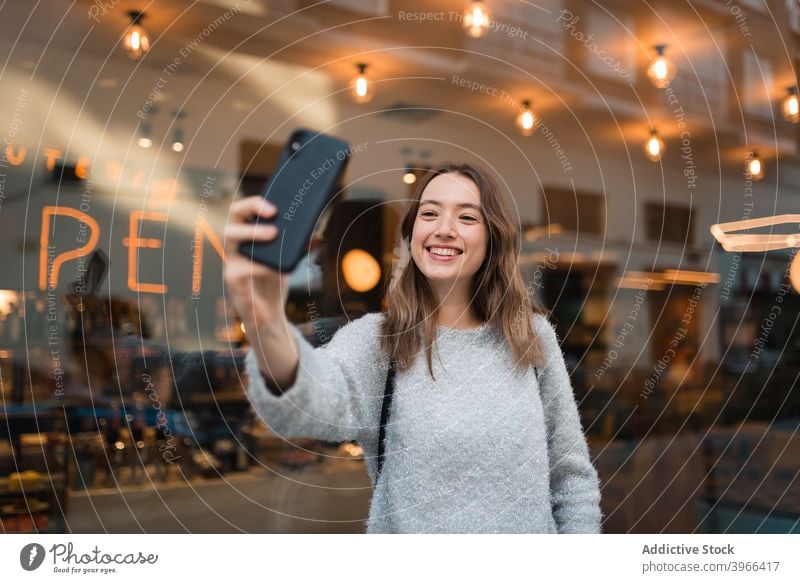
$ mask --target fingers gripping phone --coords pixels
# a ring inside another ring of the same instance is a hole
[[[279,161],[265,188],[264,197],[277,207],[277,215],[268,221],[278,227],[278,238],[268,242],[245,242],[240,244],[239,251],[251,259],[284,273],[292,272],[307,252],[310,237],[321,214],[331,199],[350,158],[351,149],[348,143],[334,137],[304,129],[299,129],[292,133],[283,150]],[[262,218],[255,218],[254,222],[267,222]]]

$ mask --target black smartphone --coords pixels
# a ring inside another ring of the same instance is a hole
[[[89,260],[83,281],[79,280],[68,284],[67,288],[70,293],[84,295],[96,295],[100,288],[107,272],[108,263],[108,259],[104,252],[98,248],[92,254]]]
[[[305,129],[295,130],[285,145],[279,160],[265,188],[264,196],[277,207],[277,216],[270,219],[256,217],[253,222],[267,222],[278,227],[278,237],[272,242],[245,242],[240,244],[239,251],[251,259],[284,273],[292,272],[308,251],[309,240],[320,216],[331,199],[350,158],[351,149],[348,143],[337,138]]]

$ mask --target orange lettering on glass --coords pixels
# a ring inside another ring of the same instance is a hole
[[[129,248],[128,253],[129,260],[128,265],[128,286],[131,291],[165,294],[168,286],[162,284],[142,283],[138,281],[138,268],[139,248],[149,248],[154,249],[161,248],[163,242],[159,239],[139,237],[139,226],[142,221],[155,221],[166,222],[168,216],[164,213],[151,211],[131,211],[130,218],[129,237],[124,238],[122,243]]]
[[[201,290],[203,265],[203,233],[205,235],[224,262],[225,258],[224,248],[219,239],[210,227],[205,218],[200,218],[197,222],[195,230],[194,241],[192,279],[192,291],[193,295],[199,294]]]
[[[85,213],[69,207],[43,206],[42,224],[40,240],[40,266],[39,287],[42,291],[49,285],[49,289],[56,289],[60,268],[66,262],[87,255],[96,247],[100,234],[99,224],[91,217]],[[71,217],[87,225],[90,231],[89,239],[82,247],[56,255],[48,269],[48,254],[50,242],[49,238],[51,217],[56,215]]]

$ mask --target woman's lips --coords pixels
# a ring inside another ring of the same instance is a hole
[[[453,261],[464,252],[458,252],[454,255],[448,256],[442,255],[438,255],[432,252],[430,248],[426,248],[426,252],[430,258],[434,261],[444,263],[448,263]]]

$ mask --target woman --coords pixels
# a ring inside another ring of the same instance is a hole
[[[531,304],[518,269],[518,230],[496,183],[483,170],[467,164],[444,164],[421,180],[401,227],[400,257],[387,293],[387,314],[370,313],[342,327],[325,347],[314,349],[284,316],[288,277],[249,261],[234,251],[241,241],[275,239],[275,226],[249,224],[247,218],[258,213],[269,219],[277,210],[259,197],[249,197],[232,205],[233,220],[226,233],[228,252],[224,276],[234,305],[243,320],[253,345],[245,360],[249,381],[248,394],[257,412],[274,431],[284,436],[314,437],[331,442],[355,440],[362,445],[374,488],[367,532],[496,532],[595,533],[600,531],[599,480],[591,463],[563,357],[552,326]],[[385,462],[377,475],[378,434],[390,354],[396,365],[395,390],[385,441]]]

